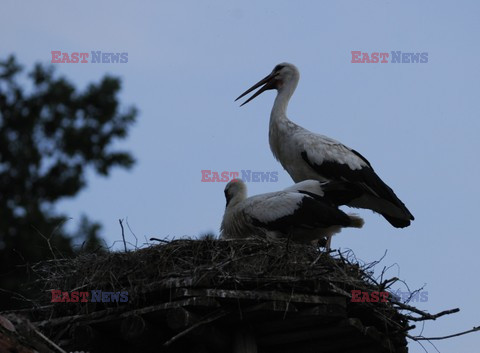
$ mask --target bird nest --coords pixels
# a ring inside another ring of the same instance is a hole
[[[285,293],[341,296],[350,298],[352,289],[364,292],[384,292],[391,281],[378,282],[373,273],[373,264],[360,264],[351,251],[334,253],[325,252],[321,249],[313,246],[254,238],[243,240],[218,240],[209,238],[202,240],[176,240],[129,252],[112,252],[101,254],[88,254],[79,256],[73,259],[56,259],[37,265],[34,269],[39,278],[37,283],[42,285],[43,296],[38,301],[39,305],[51,304],[51,290],[60,290],[66,292],[100,290],[106,292],[128,292],[128,302],[122,305],[139,307],[153,301],[165,301],[170,297],[172,288],[186,287],[193,288],[211,288],[227,290],[274,291]],[[359,306],[372,307],[387,318],[394,318],[402,328],[407,322],[399,315],[392,302],[383,303],[351,303]],[[51,308],[51,317],[84,313],[86,309],[84,303],[55,303]],[[88,310],[97,310],[110,306],[117,306],[123,303],[98,303],[94,309],[90,304]]]
[[[277,351],[280,338],[294,341],[313,331],[319,341],[328,332],[335,330],[334,335],[349,335],[353,330],[358,333],[343,343],[350,344],[364,343],[368,335],[370,341],[380,342],[385,351],[403,352],[405,347],[411,321],[433,320],[438,317],[458,310],[448,311],[432,315],[389,297],[386,301],[354,301],[351,293],[355,290],[364,293],[385,292],[398,278],[384,279],[385,269],[377,278],[374,274],[374,267],[378,262],[366,264],[357,260],[351,251],[325,252],[322,248],[280,240],[274,241],[257,238],[234,240],[219,240],[208,237],[200,240],[186,239],[160,242],[161,244],[133,251],[84,254],[72,259],[55,259],[34,266],[41,295],[33,309],[27,311],[27,317],[37,329],[58,340],[66,340],[68,348],[93,347],[85,344],[97,329],[113,332],[121,321],[121,340],[131,335],[145,331],[145,322],[152,322],[163,327],[162,331],[167,333],[160,345],[165,346],[204,338],[190,333],[202,325],[221,330],[231,326],[249,324],[253,329],[265,352]],[[128,300],[124,302],[52,302],[52,289],[67,292],[128,292]],[[278,332],[265,332],[272,321]],[[284,347],[285,352],[295,352],[297,347]],[[304,333],[299,323],[310,328]],[[284,335],[286,329],[292,337]],[[143,327],[139,331],[131,328]],[[332,335],[332,342],[338,343]],[[275,339],[268,338],[273,334]]]

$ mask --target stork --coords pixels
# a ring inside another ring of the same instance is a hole
[[[331,237],[345,227],[361,228],[364,223],[363,219],[353,214],[347,214],[340,210],[337,203],[343,203],[346,198],[354,197],[357,191],[351,189],[343,183],[322,183],[316,180],[307,180],[296,184],[282,191],[261,194],[247,198],[247,189],[245,184],[242,180],[236,179],[229,182],[225,187],[226,207],[221,226],[220,238],[227,239],[244,238],[256,235],[267,238],[288,238],[296,242],[307,243],[327,237],[327,248],[330,247]]]
[[[238,97],[236,101],[259,87],[262,87],[240,106],[249,102],[266,90],[277,89],[277,95],[270,115],[269,132],[269,144],[275,158],[279,161],[295,182],[311,179],[322,181],[343,181],[355,184],[357,188],[361,190],[357,198],[351,200],[346,204],[351,207],[369,209],[380,214],[392,225],[397,228],[403,228],[409,226],[414,217],[390,187],[381,180],[374,170],[369,161],[358,152],[331,138],[311,132],[289,120],[286,113],[289,101],[297,86],[300,75],[298,69],[291,63],[282,63],[276,66],[271,73]]]

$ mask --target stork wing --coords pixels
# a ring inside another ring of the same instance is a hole
[[[319,196],[324,196],[324,192],[322,186],[328,183],[329,182],[321,182],[317,180],[309,179],[297,183],[291,186],[284,189],[284,191],[291,192],[307,191],[313,194],[315,194]]]
[[[302,136],[303,146],[303,150],[301,154],[302,159],[313,169],[324,178],[335,181],[343,181],[355,184],[364,190],[365,197],[346,203],[351,206],[371,209],[381,214],[395,227],[406,227],[414,217],[390,187],[381,180],[372,167],[368,160],[359,153],[334,140],[321,135],[312,134],[309,136]]]
[[[296,133],[294,137],[297,145],[308,154],[312,163],[319,165],[323,164],[325,162],[334,162],[339,164],[348,166],[351,170],[357,170],[366,167],[372,168],[368,160],[356,151],[329,137],[322,135],[313,133],[304,129]]]
[[[254,225],[270,230],[280,231],[284,233],[288,232],[291,228],[304,228],[308,229],[317,228],[323,228],[335,225],[348,226],[350,223],[350,219],[346,214],[318,196],[314,197],[301,192],[280,192],[271,194],[259,195],[259,198],[255,197],[251,198],[252,202],[244,209],[246,216],[250,218]]]
[[[317,180],[308,179],[297,183],[283,190],[286,191],[294,191],[309,195],[315,198],[320,198],[324,202],[328,202],[333,206],[347,205],[349,203],[353,200],[361,197],[363,192],[362,188],[353,183],[338,181],[329,181],[321,182]]]

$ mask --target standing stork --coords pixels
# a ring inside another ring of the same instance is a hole
[[[286,114],[288,103],[296,88],[300,77],[299,70],[291,63],[281,63],[275,67],[270,74],[239,96],[236,100],[240,99],[257,88],[262,87],[240,106],[243,106],[266,90],[277,89],[277,95],[270,115],[269,132],[269,143],[274,156],[279,161],[295,182],[310,179],[325,181],[343,181],[352,183],[362,190],[358,197],[349,201],[348,206],[359,208],[369,209],[380,214],[392,225],[397,228],[403,228],[409,226],[414,217],[389,186],[383,182],[375,172],[369,161],[358,152],[331,138],[311,132],[289,120]]]
[[[344,183],[322,183],[316,180],[307,180],[296,184],[282,191],[261,194],[247,198],[247,188],[243,181],[237,179],[229,182],[225,187],[226,207],[221,226],[221,238],[227,239],[244,238],[256,235],[267,238],[288,238],[297,242],[307,243],[327,237],[327,243],[326,248],[330,247],[331,237],[345,227],[361,228],[364,223],[363,219],[355,215],[345,213],[338,208],[338,203],[342,203],[347,199],[354,197],[357,191],[350,188]]]

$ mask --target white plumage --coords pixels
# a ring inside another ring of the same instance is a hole
[[[246,104],[263,92],[270,89],[276,89],[278,92],[271,112],[269,128],[269,143],[273,153],[295,182],[311,179],[322,181],[342,181],[352,183],[357,191],[356,196],[346,202],[347,206],[370,209],[380,214],[395,227],[402,228],[408,226],[414,218],[404,204],[395,194],[392,189],[379,178],[366,158],[356,151],[331,138],[313,133],[290,121],[286,114],[288,103],[295,90],[299,80],[299,71],[293,64],[283,63],[276,66],[271,73],[237,98],[237,100],[259,87],[263,86],[246,101],[242,105]]]
[[[340,183],[321,183],[315,180],[309,180],[298,183],[282,191],[261,194],[247,198],[247,189],[245,183],[239,179],[227,183],[225,190],[225,195],[227,203],[225,212],[221,226],[221,238],[227,239],[257,236],[269,238],[282,238],[289,237],[294,241],[307,243],[327,237],[327,248],[330,244],[330,237],[345,227],[351,227],[362,228],[363,220],[355,215],[348,215],[339,209],[335,201],[330,200],[329,195],[347,194],[351,191]]]

